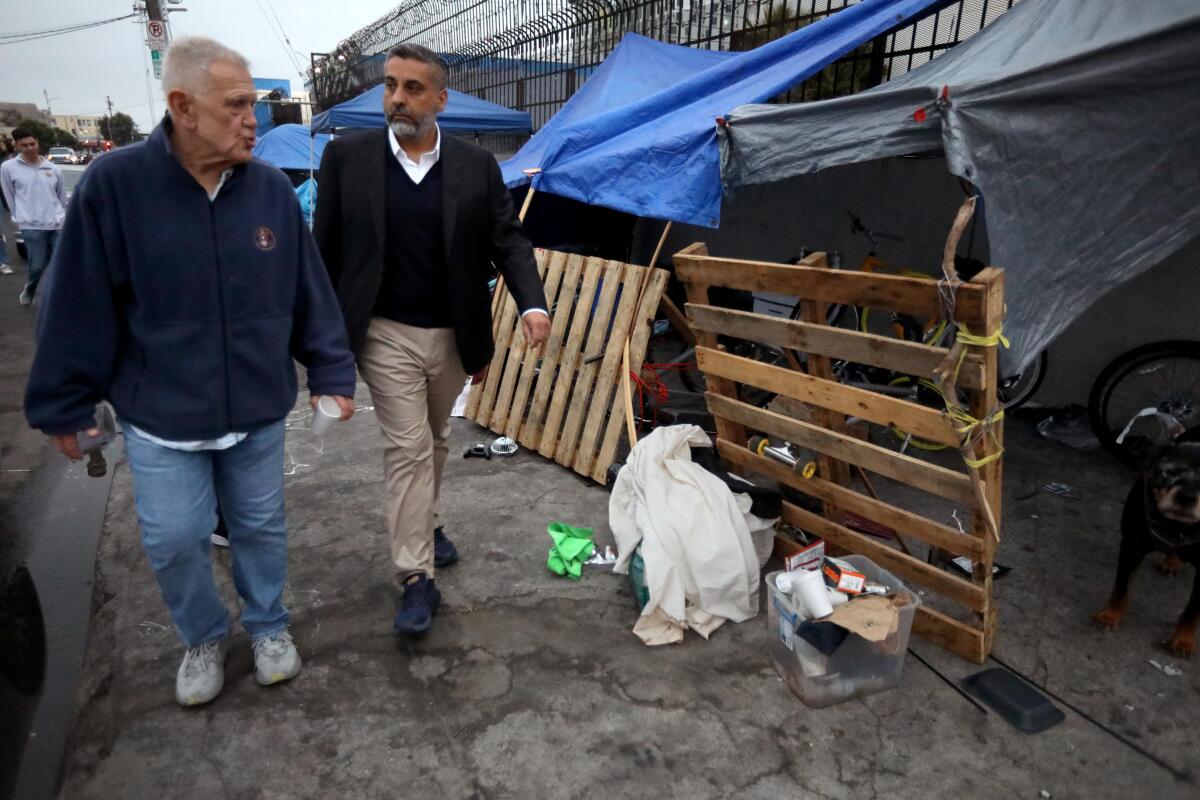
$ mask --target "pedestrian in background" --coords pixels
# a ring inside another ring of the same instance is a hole
[[[285,419],[297,399],[296,359],[306,366],[310,402],[333,395],[345,420],[354,412],[355,368],[335,296],[288,179],[276,169],[251,158],[256,134],[254,85],[244,57],[212,39],[179,38],[167,52],[162,82],[169,113],[146,141],[117,149],[92,165],[73,197],[60,247],[49,273],[26,397],[26,418],[71,459],[81,458],[76,433],[94,427],[93,406],[102,399],[115,406],[125,437],[144,549],[186,652],[176,675],[176,699],[185,706],[207,703],[222,690],[230,616],[213,580],[211,549],[219,502],[231,548],[234,584],[244,604],[240,621],[252,641],[256,682],[265,686],[297,676],[302,662],[288,631],[289,615],[282,602],[288,568],[283,485]]]
[[[11,218],[10,210],[2,190],[0,190],[0,274],[7,275],[13,274],[7,250],[6,232]],[[12,154],[7,138],[0,135],[0,164],[7,160]]]
[[[19,155],[0,164],[0,187],[15,224],[20,230],[26,246],[28,269],[27,281],[18,299],[22,306],[28,306],[32,304],[43,273],[51,260],[65,216],[65,188],[60,168],[39,154],[39,142],[32,133],[22,128],[17,128],[11,133]]]
[[[0,191],[0,274],[5,275],[9,275],[13,274],[13,270],[10,264],[7,249],[7,244],[5,232],[8,226],[10,217],[9,208],[5,199],[2,191]],[[4,152],[0,148],[0,163],[4,160]]]

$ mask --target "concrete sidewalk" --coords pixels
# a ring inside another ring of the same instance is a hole
[[[527,798],[976,798],[1195,797],[1199,789],[1112,735],[1116,734],[1182,774],[1200,771],[1197,736],[1200,665],[1183,663],[1183,676],[1169,677],[1148,662],[1175,663],[1159,646],[1185,602],[1191,575],[1167,580],[1145,567],[1124,629],[1105,635],[1089,621],[1106,596],[1115,564],[1118,514],[1131,477],[1103,454],[1073,451],[1038,439],[1023,422],[1010,423],[1001,560],[1015,569],[998,583],[1001,627],[995,654],[1090,717],[1066,708],[1067,722],[1035,737],[1019,733],[993,713],[984,714],[947,684],[980,669],[916,639],[913,647],[932,667],[910,657],[899,689],[818,711],[805,708],[775,674],[768,659],[766,617],[720,628],[708,643],[690,634],[684,645],[649,650],[630,632],[637,613],[625,578],[591,566],[578,584],[553,576],[545,567],[548,521],[595,527],[600,542],[609,542],[606,492],[550,462],[525,452],[510,460],[462,460],[460,452],[489,434],[471,423],[456,419],[444,498],[446,525],[464,559],[438,577],[445,603],[429,636],[416,643],[398,641],[389,628],[397,596],[390,585],[381,503],[380,438],[365,392],[357,415],[320,446],[306,430],[308,411],[301,404],[290,421],[287,482],[291,549],[288,603],[305,668],[294,682],[265,690],[254,684],[248,642],[238,633],[222,697],[202,710],[181,710],[173,700],[173,680],[181,651],[138,542],[128,468],[118,464],[98,559],[93,622],[62,798],[315,798],[342,797]],[[1038,491],[1048,480],[1067,481],[1083,492],[1079,501]],[[220,552],[216,571],[231,608],[236,608],[227,552]]]

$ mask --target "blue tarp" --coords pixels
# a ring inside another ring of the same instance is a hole
[[[503,132],[528,133],[532,127],[530,113],[517,111],[451,89],[445,110],[438,116],[438,124],[443,130],[455,132]],[[383,127],[385,123],[383,108],[383,85],[381,84],[350,100],[335,106],[315,116],[312,121],[312,131],[325,132],[335,129],[350,129]]]
[[[298,199],[307,225],[311,229],[315,212],[317,197],[317,183],[316,179],[310,177],[294,190]]]
[[[255,91],[270,91],[278,89],[283,98],[290,98],[290,81],[286,79],[262,78],[252,78]],[[256,102],[254,111],[258,127],[259,135],[263,135],[274,127],[271,114],[272,105],[268,103]]]
[[[294,124],[285,124],[273,128],[259,138],[253,150],[253,155],[281,169],[302,170],[318,170],[324,148],[330,138],[330,134],[318,134],[312,137],[307,126]]]
[[[714,227],[719,224],[721,189],[715,120],[740,105],[767,100],[811,76],[841,56],[881,34],[904,25],[946,4],[946,0],[865,0],[747,53],[715,53],[659,43],[636,34],[627,34],[607,60],[550,122],[502,167],[509,187],[529,181],[522,169],[541,168],[532,183],[535,189],[638,215]],[[569,112],[565,122],[555,122]]]

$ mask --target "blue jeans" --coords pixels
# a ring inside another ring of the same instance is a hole
[[[239,444],[224,450],[186,452],[157,445],[124,425],[126,450],[133,477],[136,505],[144,548],[178,633],[190,648],[224,637],[230,628],[230,617],[214,583],[210,553],[218,500],[227,526],[236,591],[245,603],[240,622],[253,641],[286,629],[289,615],[282,603],[287,567],[287,546],[284,516],[283,471],[285,425],[283,420],[254,430]]]
[[[31,296],[35,293],[43,273],[50,262],[59,236],[59,230],[44,230],[22,229],[21,233],[26,245],[28,265],[28,277],[25,289]]]

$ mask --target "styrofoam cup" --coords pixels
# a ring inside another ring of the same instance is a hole
[[[819,570],[798,570],[790,573],[793,593],[804,605],[811,619],[820,619],[832,613],[833,609],[827,594],[823,576]]]
[[[341,417],[341,410],[333,396],[321,396],[314,411],[312,423],[312,432],[317,435],[322,435],[329,431],[335,422],[339,421]]]

